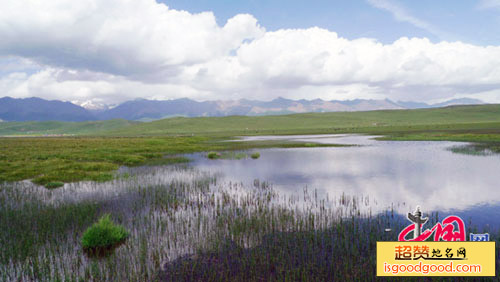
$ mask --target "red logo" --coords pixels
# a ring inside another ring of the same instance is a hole
[[[424,241],[431,237],[434,233],[433,241],[465,241],[466,235],[464,220],[457,216],[448,216],[441,223],[439,222],[433,227],[422,232],[422,227],[428,220],[428,218],[423,218],[419,205],[413,214],[408,212],[407,219],[413,223],[401,231],[398,237],[398,241]],[[406,238],[408,234],[412,232],[413,230],[413,238],[411,239]],[[454,229],[458,226],[458,230]]]

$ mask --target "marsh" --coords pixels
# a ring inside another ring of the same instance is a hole
[[[403,216],[420,204],[431,225],[449,214],[463,216],[469,231],[491,232],[493,240],[497,240],[500,208],[496,172],[500,170],[500,157],[494,154],[488,155],[461,154],[449,149],[466,143],[439,141],[376,141],[375,136],[353,135],[305,136],[277,136],[244,137],[243,141],[280,139],[289,142],[336,144],[349,146],[258,149],[249,149],[230,153],[251,155],[259,150],[260,158],[229,158],[209,159],[206,152],[182,155],[192,161],[185,164],[130,167],[122,166],[111,181],[101,182],[85,181],[65,184],[60,188],[50,189],[25,181],[2,184],[0,196],[0,218],[7,228],[1,230],[0,280],[60,279],[137,280],[171,279],[160,269],[171,269],[180,277],[204,278],[205,268],[215,267],[221,270],[216,279],[224,279],[238,269],[237,276],[255,280],[262,275],[279,279],[290,276],[301,277],[312,270],[322,267],[315,278],[342,277],[369,278],[374,274],[375,241],[397,240],[397,233],[409,224]],[[130,233],[130,237],[107,258],[97,259],[86,256],[79,242],[83,232],[102,215],[107,213]],[[287,252],[296,252],[304,260],[290,261]],[[321,250],[323,257],[311,255],[311,250]],[[233,260],[225,260],[229,255],[240,254]],[[294,245],[298,240],[303,248],[297,249]],[[239,262],[247,267],[233,268]],[[327,266],[323,265],[324,258],[328,258]],[[274,264],[281,265],[277,273]],[[364,265],[353,269],[353,264]],[[258,276],[247,277],[248,272]],[[269,246],[284,246],[277,249]]]

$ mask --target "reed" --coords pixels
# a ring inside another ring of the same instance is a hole
[[[381,240],[395,240],[397,235],[384,229],[400,230],[407,222],[389,211],[374,216],[370,211],[370,198],[343,194],[320,198],[314,189],[304,189],[302,194],[283,195],[278,193],[271,184],[257,180],[251,184],[236,182],[220,182],[215,175],[183,166],[120,168],[119,173],[125,176],[106,182],[88,182],[70,183],[58,189],[49,189],[27,182],[3,183],[0,187],[0,281],[159,281],[289,280],[372,280],[375,274],[375,244]],[[129,233],[127,239],[105,256],[90,256],[85,252],[80,240],[88,227],[106,213]]]

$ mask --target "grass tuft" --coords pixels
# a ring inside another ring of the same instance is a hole
[[[214,151],[210,152],[207,154],[207,157],[210,159],[216,159],[220,157],[220,154],[216,152],[212,152]]]
[[[94,224],[84,232],[81,242],[84,249],[89,250],[96,250],[104,248],[110,248],[122,242],[127,238],[129,234],[123,226],[117,225],[112,221],[109,214],[105,214],[100,218],[98,222]]]
[[[260,158],[260,153],[258,152],[254,152],[256,153],[252,153],[251,156],[252,159],[256,159]]]

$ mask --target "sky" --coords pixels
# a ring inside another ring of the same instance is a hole
[[[46,1],[24,0],[0,0],[0,95],[18,98],[36,97],[69,101],[88,107],[111,105],[138,98],[163,100],[187,97],[198,101],[247,99],[270,100],[275,98],[340,100],[355,99],[384,99],[433,103],[455,98],[469,97],[500,104],[500,0],[422,1],[382,0],[337,1],[329,0],[253,0],[245,1],[223,0],[56,0]]]

